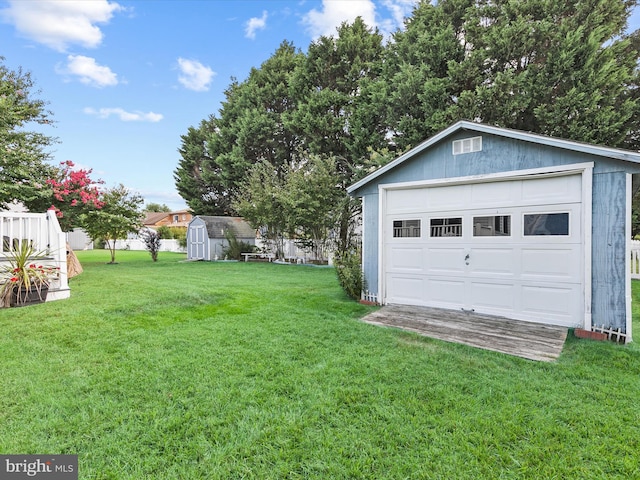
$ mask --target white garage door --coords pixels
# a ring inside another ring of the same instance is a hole
[[[386,303],[420,305],[468,310],[526,320],[570,326],[582,325],[584,317],[584,285],[581,175],[570,175],[472,184],[387,190],[384,224],[383,274]]]

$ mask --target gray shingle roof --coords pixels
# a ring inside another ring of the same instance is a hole
[[[237,238],[255,238],[256,234],[255,230],[244,220],[240,217],[216,216],[197,216],[205,222],[209,238],[225,238],[224,232],[230,229]]]

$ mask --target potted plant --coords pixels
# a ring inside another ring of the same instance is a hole
[[[59,267],[45,266],[41,262],[47,258],[47,251],[36,251],[31,242],[23,241],[6,257],[7,264],[0,268],[2,277],[0,289],[0,298],[2,306],[21,306],[45,301],[51,281],[59,276]]]

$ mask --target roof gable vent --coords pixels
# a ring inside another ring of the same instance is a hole
[[[477,137],[469,138],[458,140],[453,140],[453,155],[457,155],[475,152],[478,152],[482,150],[482,136]]]

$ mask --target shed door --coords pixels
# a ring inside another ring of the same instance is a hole
[[[205,259],[205,243],[207,239],[207,233],[205,225],[191,225],[189,232],[189,244],[188,259]]]
[[[420,305],[468,310],[526,320],[570,326],[580,326],[584,318],[584,285],[581,174],[542,178],[423,188],[388,190],[386,198],[387,202],[384,223],[383,273],[386,303]]]

